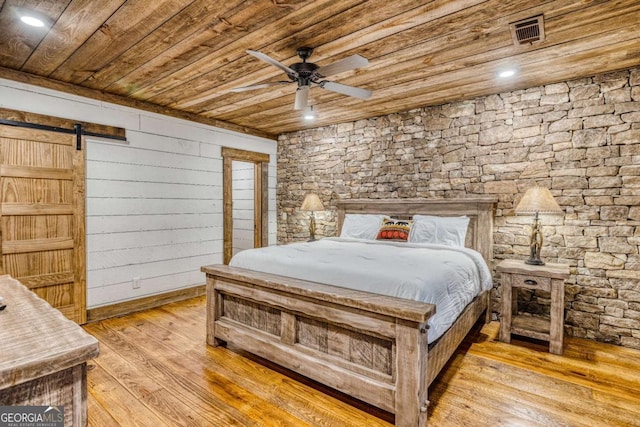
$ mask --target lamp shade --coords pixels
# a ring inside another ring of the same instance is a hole
[[[562,214],[563,210],[558,204],[551,193],[547,188],[537,186],[527,190],[515,209],[516,214],[533,214],[537,213],[544,214]]]
[[[301,207],[301,211],[321,211],[325,209],[318,195],[314,193],[310,193],[306,195]]]

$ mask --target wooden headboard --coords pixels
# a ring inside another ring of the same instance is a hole
[[[480,252],[489,266],[493,256],[493,227],[494,205],[497,200],[493,197],[476,197],[474,198],[439,199],[346,199],[337,201],[338,212],[337,227],[339,236],[346,213],[347,214],[382,214],[397,218],[409,219],[415,214],[441,216],[458,216],[465,215],[470,218],[466,239],[466,246]]]

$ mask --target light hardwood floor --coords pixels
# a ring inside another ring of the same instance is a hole
[[[301,377],[283,375],[285,371],[253,356],[223,348],[211,348],[205,345],[205,303],[204,296],[146,311],[87,325],[85,329],[100,341],[101,356],[89,363],[88,381],[90,426],[344,426],[390,426],[393,420],[391,415],[346,397]],[[477,325],[430,389],[429,426],[640,426],[640,351],[567,337],[563,356],[548,354],[544,345],[514,339],[510,345],[497,341],[499,323],[493,322],[487,325]]]

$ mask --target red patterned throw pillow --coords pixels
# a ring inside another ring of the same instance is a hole
[[[413,220],[403,220],[388,218],[384,218],[376,238],[378,240],[385,240],[408,241],[410,231],[413,224]]]

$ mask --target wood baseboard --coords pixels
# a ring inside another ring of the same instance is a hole
[[[205,295],[206,291],[206,284],[193,287],[164,293],[127,301],[110,305],[95,308],[87,310],[87,323],[93,322],[113,317],[121,316],[171,303]]]

